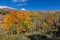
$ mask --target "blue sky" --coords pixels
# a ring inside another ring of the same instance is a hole
[[[0,8],[4,8],[4,7],[17,9],[18,10],[24,9],[29,10],[60,10],[60,0],[0,0]]]

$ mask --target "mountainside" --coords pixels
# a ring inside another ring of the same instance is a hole
[[[48,40],[60,40],[59,36],[60,38],[60,11],[43,11],[45,10],[41,11],[31,11],[21,10],[17,10],[13,9],[3,8],[4,9],[0,9],[0,39],[3,40],[13,40],[11,39],[15,40],[18,39],[18,40],[22,39],[20,40],[45,40],[43,39]],[[23,36],[23,37],[22,38],[22,36]]]

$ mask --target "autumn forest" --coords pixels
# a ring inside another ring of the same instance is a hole
[[[60,40],[60,11],[52,12],[54,11],[50,12],[44,13],[40,11],[32,11],[18,10],[4,9],[0,9],[0,40]]]

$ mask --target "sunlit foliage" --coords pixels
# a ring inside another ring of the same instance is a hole
[[[12,27],[12,31],[15,30],[20,31],[24,31],[28,29],[29,27],[30,29],[32,24],[31,21],[30,16],[24,11],[19,12],[21,11],[12,11],[11,14],[6,14],[3,21],[2,28],[6,30],[11,30]]]

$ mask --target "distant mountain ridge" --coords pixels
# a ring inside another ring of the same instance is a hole
[[[60,11],[56,10],[49,10],[51,11],[45,10],[40,11],[38,12],[45,13],[51,13],[60,12]],[[8,11],[9,12],[14,10],[17,11],[16,9],[4,8],[1,9],[0,7],[0,11]],[[20,11],[20,10],[19,9],[19,11]]]

